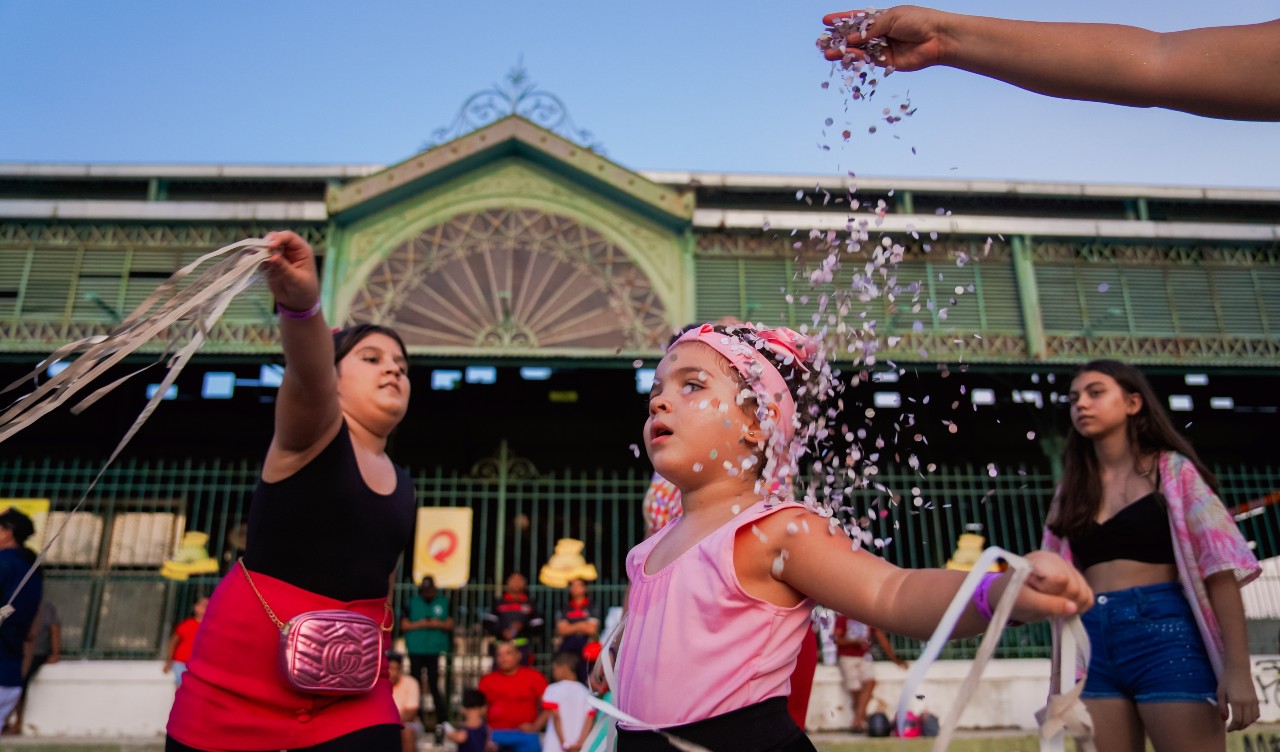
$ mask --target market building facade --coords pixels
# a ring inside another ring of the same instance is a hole
[[[421,507],[468,507],[474,512],[469,584],[455,593],[463,653],[480,655],[477,619],[506,571],[538,572],[560,538],[577,538],[601,574],[595,597],[604,607],[618,604],[624,587],[623,556],[643,532],[639,503],[650,472],[638,446],[649,376],[673,328],[726,316],[813,331],[844,327],[877,344],[874,362],[849,362],[845,414],[869,444],[886,440],[861,501],[885,556],[905,566],[940,566],[966,530],[1017,552],[1036,548],[1065,426],[1064,392],[1072,369],[1092,358],[1113,357],[1144,366],[1194,443],[1221,475],[1224,498],[1263,559],[1279,552],[1280,463],[1269,449],[1280,402],[1280,190],[1267,190],[632,171],[573,138],[513,113],[390,166],[126,165],[0,164],[0,377],[13,382],[66,341],[106,334],[169,275],[208,250],[283,227],[300,232],[322,256],[324,315],[334,325],[368,321],[402,331],[412,355],[413,406],[389,451],[415,474]],[[64,655],[107,660],[152,660],[195,596],[218,580],[213,572],[175,583],[157,572],[191,530],[208,535],[207,550],[223,572],[243,545],[246,507],[270,430],[273,393],[281,367],[269,292],[259,284],[234,301],[170,396],[76,516],[46,562],[47,591],[63,613]],[[48,500],[45,530],[58,528],[147,396],[144,376],[81,416],[56,415],[6,443],[0,462],[0,498]],[[837,269],[831,289],[847,289],[885,236],[903,248],[876,293],[827,310],[808,277],[826,255],[810,235],[850,231],[868,237]],[[1006,658],[1043,658],[1047,633],[1027,629],[1004,640]],[[1274,639],[1280,602],[1252,614]],[[538,594],[550,613],[564,596],[548,589]],[[412,591],[408,565],[397,599]]]

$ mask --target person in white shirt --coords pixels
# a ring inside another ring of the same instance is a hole
[[[547,687],[542,698],[543,709],[550,715],[543,741],[543,752],[579,752],[593,727],[595,712],[588,703],[590,692],[584,684],[577,680],[577,665],[580,657],[569,653],[561,653],[553,658],[551,671],[554,682]]]
[[[404,656],[397,652],[388,652],[387,656],[390,680],[394,700],[404,727],[402,731],[402,752],[415,752],[419,736],[424,730],[419,718],[419,712],[421,705],[421,686],[417,680],[403,672]]]

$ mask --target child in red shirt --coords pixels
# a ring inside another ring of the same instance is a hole
[[[186,669],[186,663],[190,659],[196,635],[200,622],[203,618],[208,601],[208,597],[199,597],[192,608],[192,616],[179,623],[175,629],[168,643],[166,653],[166,659],[163,669],[164,673],[173,672],[176,686],[181,684],[182,675]]]

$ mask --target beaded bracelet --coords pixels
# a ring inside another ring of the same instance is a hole
[[[1000,573],[990,572],[985,575],[974,592],[972,598],[973,603],[980,616],[985,620],[990,622],[993,616],[993,610],[990,604],[989,597],[990,588],[994,580],[998,578]]]
[[[289,309],[277,302],[276,306],[276,310],[279,315],[286,318],[297,320],[303,320],[311,318],[320,312],[322,307],[321,300],[318,298],[314,305],[305,311],[297,311]]]

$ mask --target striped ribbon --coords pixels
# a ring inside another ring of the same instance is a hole
[[[35,379],[52,364],[74,356],[74,360],[60,372],[17,400],[0,414],[0,442],[6,440],[65,403],[146,343],[163,336],[166,346],[157,363],[164,362],[167,369],[156,390],[58,529],[47,539],[38,556],[0,610],[0,624],[15,611],[12,604],[108,468],[144,424],[235,297],[255,281],[260,266],[270,255],[263,239],[245,239],[205,254],[171,275],[108,335],[86,338],[63,345],[39,363],[33,371],[6,387],[1,393],[9,392]],[[127,380],[151,367],[154,363],[98,388],[71,408],[72,414],[80,413]],[[207,262],[223,257],[184,285],[180,283]]]

